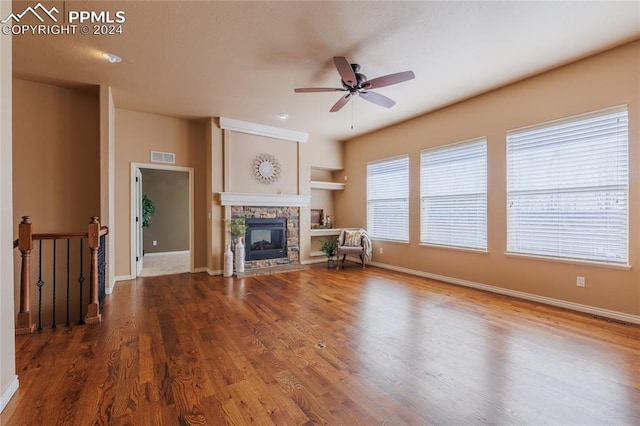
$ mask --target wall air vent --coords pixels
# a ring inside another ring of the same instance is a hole
[[[175,164],[175,153],[162,152],[156,151],[151,151],[151,162],[163,163],[168,164]]]

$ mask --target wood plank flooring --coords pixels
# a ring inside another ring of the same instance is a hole
[[[370,267],[363,272],[359,266],[349,264],[341,271],[315,266],[308,270],[238,279],[185,274],[119,282],[104,306],[102,324],[51,330],[29,336],[17,336],[17,366],[21,387],[0,416],[0,425],[272,425],[328,424],[333,425],[463,425],[467,424],[598,425],[640,424],[640,328],[538,304]]]

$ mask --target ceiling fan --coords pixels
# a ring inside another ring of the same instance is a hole
[[[392,99],[370,90],[388,86],[406,81],[415,78],[413,71],[406,71],[387,75],[368,80],[366,76],[358,71],[361,69],[359,64],[350,64],[345,57],[333,57],[334,63],[341,78],[342,88],[296,88],[293,92],[300,93],[323,92],[343,91],[348,93],[339,99],[330,110],[330,112],[335,112],[340,110],[354,96],[359,95],[364,99],[377,105],[390,108],[396,104]]]

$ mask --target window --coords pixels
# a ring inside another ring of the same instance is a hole
[[[426,150],[421,153],[421,243],[446,246],[486,250],[487,246],[487,146],[486,139],[482,138],[468,142],[451,145],[435,149]]]
[[[620,107],[514,131],[507,133],[507,252],[628,265],[628,120],[626,107]]]
[[[369,163],[367,167],[367,227],[370,237],[374,238],[403,241],[409,241],[409,156],[395,158]]]

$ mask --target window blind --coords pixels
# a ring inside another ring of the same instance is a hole
[[[628,265],[628,116],[626,106],[523,129],[507,133],[507,252]]]
[[[483,250],[487,249],[487,140],[483,138],[467,142],[424,151],[421,154],[421,217],[420,221],[421,243]]]
[[[403,241],[409,241],[409,156],[395,158],[369,163],[367,167],[367,231],[372,238],[376,238]]]

